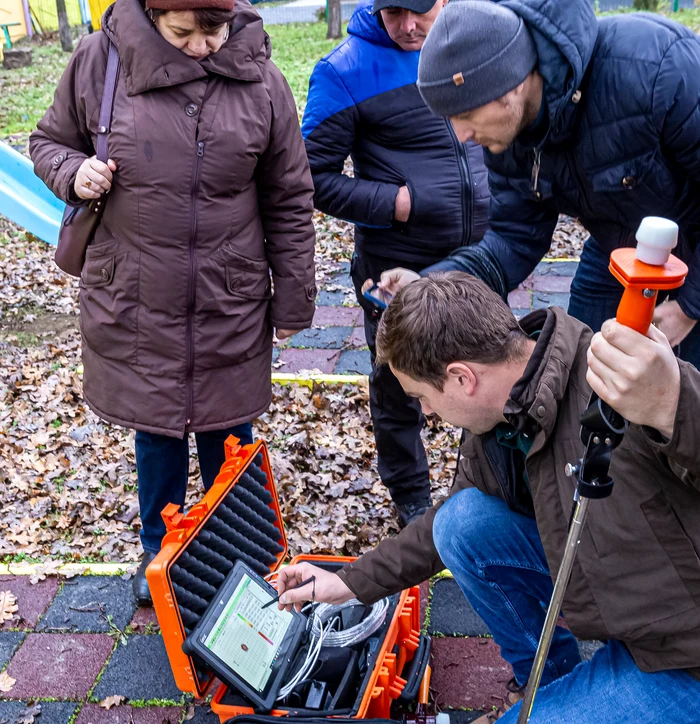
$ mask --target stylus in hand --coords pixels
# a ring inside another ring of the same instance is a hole
[[[298,585],[286,590],[291,590],[295,589],[300,588],[311,583],[315,582],[315,575],[303,581]],[[266,608],[279,601],[282,594],[278,594],[277,596],[261,607],[261,610]],[[315,592],[315,586],[314,589]]]

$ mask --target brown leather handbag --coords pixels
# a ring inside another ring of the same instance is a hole
[[[64,271],[73,276],[80,277],[85,259],[86,250],[93,237],[101,218],[106,200],[106,193],[89,203],[77,206],[67,205],[63,215],[55,257],[56,264]],[[106,164],[108,160],[108,136],[111,124],[113,104],[120,64],[118,51],[110,40],[104,88],[100,111],[96,153],[96,158]]]

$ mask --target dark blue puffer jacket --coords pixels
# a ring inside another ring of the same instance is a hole
[[[318,209],[356,224],[355,239],[357,249],[393,260],[429,264],[439,260],[458,247],[481,239],[486,228],[488,209],[488,184],[482,149],[476,145],[459,143],[448,121],[431,115],[416,87],[419,52],[406,52],[396,46],[371,12],[372,2],[365,0],[355,9],[348,28],[349,37],[317,64],[312,75],[302,128],[315,186],[315,204]],[[412,209],[406,224],[393,221],[395,199],[400,186],[409,187]],[[354,179],[341,174],[348,154],[354,162]]]
[[[503,271],[506,290],[511,290],[526,278],[549,248],[558,213],[578,217],[604,249],[636,245],[634,234],[642,218],[649,215],[668,217],[679,224],[683,236],[676,253],[689,263],[690,273],[678,300],[685,315],[700,319],[700,39],[692,31],[659,15],[639,13],[596,19],[589,0],[507,0],[503,3],[525,19],[536,43],[549,117],[549,134],[536,150],[518,142],[500,156],[485,152],[492,195],[489,229],[478,249],[479,259],[458,253],[430,269],[466,269],[483,277],[503,293],[493,281],[493,263],[483,272],[483,260],[498,262]],[[536,190],[533,186],[537,158],[540,164]]]

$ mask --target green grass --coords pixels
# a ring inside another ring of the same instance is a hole
[[[309,78],[312,70],[317,61],[335,47],[340,41],[326,39],[327,27],[325,23],[320,22],[312,24],[269,25],[266,29],[272,40],[272,59],[284,74],[292,90],[299,109],[303,110],[306,103]]]

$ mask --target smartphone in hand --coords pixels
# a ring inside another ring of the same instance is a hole
[[[376,283],[363,293],[363,295],[367,300],[371,301],[374,305],[380,309],[386,309],[388,305],[392,300],[392,295],[380,289]]]

